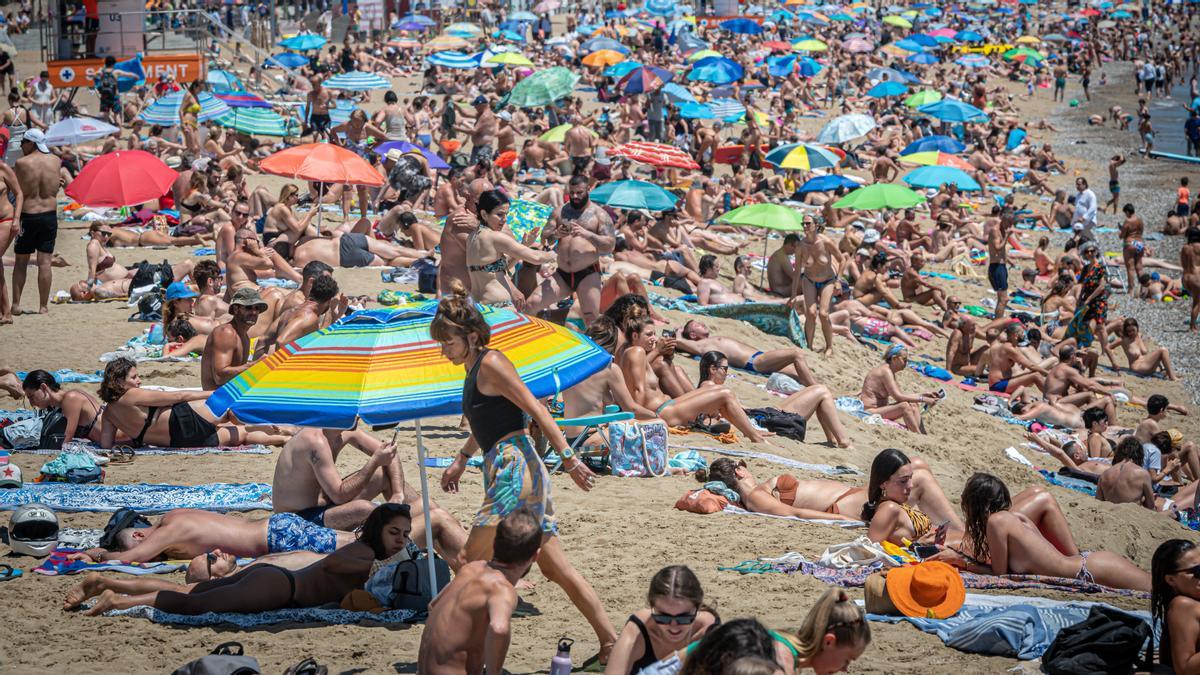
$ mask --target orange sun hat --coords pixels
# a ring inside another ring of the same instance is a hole
[[[507,168],[513,165],[517,159],[517,152],[510,150],[499,154],[495,160],[494,165],[500,168]]]
[[[866,590],[868,612],[891,614],[880,610],[890,604],[898,613],[909,617],[943,619],[953,616],[962,608],[965,600],[965,589],[960,573],[953,567],[940,561],[929,561],[889,570],[884,574],[877,574],[868,579]]]

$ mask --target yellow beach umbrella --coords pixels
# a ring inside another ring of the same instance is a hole
[[[616,64],[626,60],[626,56],[614,50],[599,50],[589,54],[583,58],[582,62],[586,65],[592,67],[604,67]]]
[[[1019,44],[1037,44],[1041,42],[1040,38],[1030,35],[1027,35],[1017,38],[1015,42]]]
[[[512,66],[530,66],[534,65],[530,59],[519,53],[513,52],[503,52],[492,56],[487,59],[488,63]]]
[[[824,42],[820,40],[810,38],[793,43],[792,48],[797,51],[820,52],[828,51],[828,45]]]
[[[555,127],[544,133],[538,137],[539,141],[554,143],[562,143],[565,139],[566,133],[575,125],[566,123]],[[595,131],[587,130],[595,137],[599,136]]]
[[[694,62],[707,57],[714,56],[722,56],[722,53],[709,49],[699,50],[695,52],[687,57],[687,62]]]
[[[902,28],[912,28],[912,23],[902,17],[894,15],[884,16],[883,23]]]

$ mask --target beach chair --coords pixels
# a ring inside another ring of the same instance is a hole
[[[559,418],[555,420],[557,427],[582,427],[583,431],[571,442],[571,450],[595,471],[607,471],[609,446],[607,436],[600,432],[601,450],[584,453],[582,449],[587,440],[594,434],[611,422],[634,420],[634,413],[624,412],[614,405],[607,405],[603,414],[576,418]],[[549,470],[558,470],[562,463],[561,457],[555,456],[554,461],[546,461]],[[549,449],[543,453],[543,460],[549,456]]]

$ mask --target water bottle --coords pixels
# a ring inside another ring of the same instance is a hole
[[[570,675],[573,666],[570,654],[570,649],[573,643],[573,639],[564,637],[559,640],[557,654],[553,657],[549,671],[550,675]]]

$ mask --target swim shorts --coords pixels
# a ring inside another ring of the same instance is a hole
[[[1109,190],[1110,194],[1115,195],[1120,195],[1120,186],[1119,181],[1109,181]]]
[[[495,151],[491,146],[485,145],[473,146],[470,157],[470,161],[472,165],[479,163],[481,161],[490,161],[495,157]]]
[[[324,516],[326,511],[331,507],[328,506],[316,506],[304,509],[295,512],[296,515],[308,522],[321,527],[325,526]]]
[[[21,214],[21,229],[15,241],[13,250],[15,254],[24,255],[30,255],[35,252],[50,253],[54,252],[58,228],[57,212],[53,210],[44,212]]]
[[[1188,203],[1178,203],[1176,207],[1176,215],[1181,218],[1187,218],[1190,214],[1190,209]]]
[[[360,233],[348,232],[341,236],[339,244],[339,265],[346,268],[363,267],[370,266],[374,259],[374,254],[370,251],[366,235]]]
[[[313,113],[310,117],[310,122],[313,132],[328,132],[330,128],[332,120],[330,114],[321,114]]]
[[[178,402],[171,407],[171,415],[168,423],[171,447],[176,448],[215,447],[220,445],[216,425],[199,415],[193,407],[187,402]]]
[[[1007,387],[1009,383],[1009,379],[1003,379],[989,386],[989,390],[993,392],[1006,393]]]
[[[550,482],[548,473],[528,436],[520,435],[497,443],[484,454],[482,468],[484,475],[485,499],[474,520],[473,526],[496,527],[505,516],[521,507],[529,507],[537,518],[541,520],[543,533],[549,535],[557,534],[557,527],[550,495]]]
[[[988,278],[992,289],[997,292],[1007,291],[1008,287],[1008,272],[1006,264],[1002,263],[990,263],[988,267]]]
[[[764,353],[761,351],[757,351],[748,359],[746,364],[745,369],[751,372],[762,374],[769,374],[767,373],[762,373],[755,368],[754,363],[757,358]]]
[[[337,547],[337,538],[334,530],[312,524],[294,513],[281,513],[272,515],[268,522],[267,544],[269,553],[276,553],[305,550],[320,553],[332,553]]]

